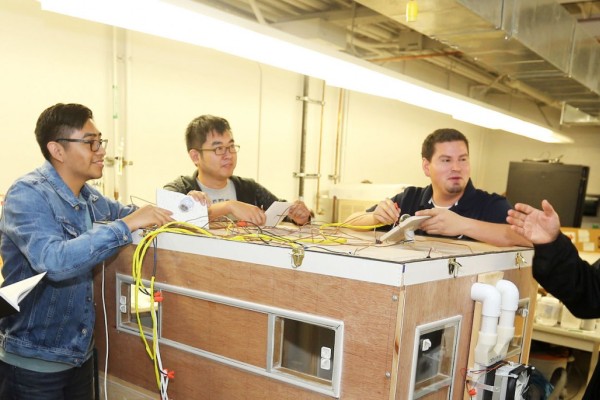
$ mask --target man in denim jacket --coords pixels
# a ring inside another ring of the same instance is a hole
[[[89,180],[101,178],[104,165],[105,147],[107,142],[95,125],[91,110],[79,104],[57,104],[43,111],[38,120],[35,131],[36,138],[46,162],[39,168],[17,180],[7,192],[0,225],[0,251],[4,264],[2,271],[5,286],[46,271],[44,278],[20,304],[20,312],[0,319],[0,399],[93,399],[93,366],[92,357],[95,316],[92,272],[94,267],[116,253],[123,246],[132,242],[131,232],[143,227],[163,224],[171,221],[170,212],[153,206],[146,206],[140,209],[133,206],[126,206],[105,197],[85,182]],[[94,226],[93,222],[104,222]]]

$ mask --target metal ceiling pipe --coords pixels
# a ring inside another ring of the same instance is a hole
[[[279,20],[282,18],[282,14],[285,15],[298,15],[300,14],[297,8],[290,5],[282,1],[278,0],[262,0],[261,3],[261,9],[263,10],[263,14],[266,14],[265,10],[268,8],[273,15],[274,15],[273,20]]]
[[[261,11],[256,2],[256,0],[249,0],[251,7],[256,18],[259,23],[263,25],[267,25],[267,23],[264,17],[263,16]]]
[[[309,77],[305,75],[303,78],[302,113],[301,128],[300,159],[299,172],[299,189],[298,187],[299,194],[299,198],[303,198],[304,194],[304,188],[305,180],[304,175],[306,171],[306,152],[307,130],[308,108],[307,100],[309,95]]]
[[[563,102],[557,100],[531,87],[520,81],[513,80],[505,77],[501,83],[507,86],[518,91],[526,94],[529,96],[554,108],[561,109],[563,104]]]

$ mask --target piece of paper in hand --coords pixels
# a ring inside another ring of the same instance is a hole
[[[187,222],[203,228],[208,228],[208,207],[196,201],[191,197],[180,193],[162,189],[157,189],[156,196],[156,203],[158,207],[166,209],[172,212],[172,218],[177,221]]]
[[[272,205],[265,211],[266,219],[265,226],[269,227],[273,227],[279,224],[288,213],[288,211],[292,204],[291,202],[276,201],[272,203]]]

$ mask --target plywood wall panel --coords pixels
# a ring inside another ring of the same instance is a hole
[[[398,309],[398,288],[294,270],[277,268],[164,250],[158,251],[157,281],[247,301],[340,320],[344,322],[345,333],[341,392],[343,398],[367,400],[389,398],[392,362],[394,357]],[[207,304],[166,293],[163,326],[164,336],[264,368],[266,349],[266,317],[250,311],[238,310],[232,311],[227,305]],[[231,367],[163,345],[161,349],[165,363],[170,360],[173,369],[183,370],[169,386],[169,392],[175,398],[191,398],[297,399],[329,398],[324,395]],[[108,296],[109,308],[108,318],[111,331],[111,356],[109,360],[109,373],[132,383],[151,390],[155,388],[152,368],[139,338],[115,331],[114,297]],[[123,251],[110,263],[107,272],[106,292],[114,294],[115,273],[131,274],[132,246]],[[210,387],[211,397],[192,397],[195,381]],[[149,250],[143,266],[143,276],[148,280],[153,269],[153,250]],[[128,359],[144,359],[145,368],[139,368]],[[203,377],[199,379],[188,375],[188,369]],[[130,357],[124,358],[122,349],[127,347]],[[103,323],[99,323],[97,330],[102,330]]]

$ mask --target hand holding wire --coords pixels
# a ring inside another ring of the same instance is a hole
[[[296,224],[300,225],[304,225],[310,221],[311,216],[311,212],[302,200],[297,200],[290,206],[288,211],[288,215]]]
[[[395,224],[399,220],[401,211],[398,204],[389,199],[385,199],[378,204],[375,209],[373,213],[373,218],[380,223],[387,225]]]
[[[266,215],[263,209],[253,205],[238,201],[228,201],[229,209],[230,213],[238,220],[242,221],[246,221],[254,225],[261,226],[265,224],[266,220]]]
[[[121,219],[129,228],[132,232],[138,229],[153,226],[161,226],[169,222],[173,221],[172,212],[168,210],[151,205],[146,205]]]

